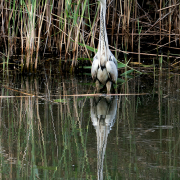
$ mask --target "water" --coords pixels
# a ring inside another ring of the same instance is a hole
[[[1,77],[0,122],[0,179],[114,179],[180,179],[180,138],[179,134],[180,120],[180,100],[179,96],[180,86],[180,79],[178,74],[173,74],[169,73],[155,76],[149,75],[135,78],[118,87],[118,89],[122,95],[108,97],[106,96],[71,96],[79,94],[90,94],[94,93],[94,88],[89,77],[75,77],[55,75],[32,77],[22,77],[17,75],[13,75],[5,78]]]

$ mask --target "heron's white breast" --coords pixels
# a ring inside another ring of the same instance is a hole
[[[97,77],[100,82],[104,85],[106,84],[108,78],[108,74],[106,68],[103,68],[103,71],[100,67],[97,72]]]

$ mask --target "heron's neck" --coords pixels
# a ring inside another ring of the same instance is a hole
[[[105,19],[106,13],[106,3],[102,4],[101,2],[100,20],[100,27],[99,42],[99,46],[98,50],[100,51],[100,55],[104,54],[105,51],[105,55],[106,57],[108,46],[108,41],[106,27],[106,23]]]

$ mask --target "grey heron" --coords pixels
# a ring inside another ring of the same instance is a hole
[[[106,27],[105,23],[106,9],[106,0],[99,0],[101,4],[100,17],[100,26],[99,41],[98,50],[93,59],[91,70],[92,79],[95,81],[96,85],[97,92],[101,91],[100,90],[100,84],[105,85],[106,85],[107,90],[107,94],[110,94],[112,83],[116,83],[117,81],[118,74],[117,65],[117,61],[116,59],[110,50],[108,46],[108,41]]]

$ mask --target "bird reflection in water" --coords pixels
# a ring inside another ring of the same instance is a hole
[[[114,125],[116,117],[117,107],[117,97],[114,96],[113,98],[105,97],[96,97],[92,99],[91,100],[91,119],[94,127],[96,131],[97,141],[97,170],[98,180],[102,180],[103,178],[103,164],[104,156],[106,148],[107,142],[107,138],[112,126]]]

